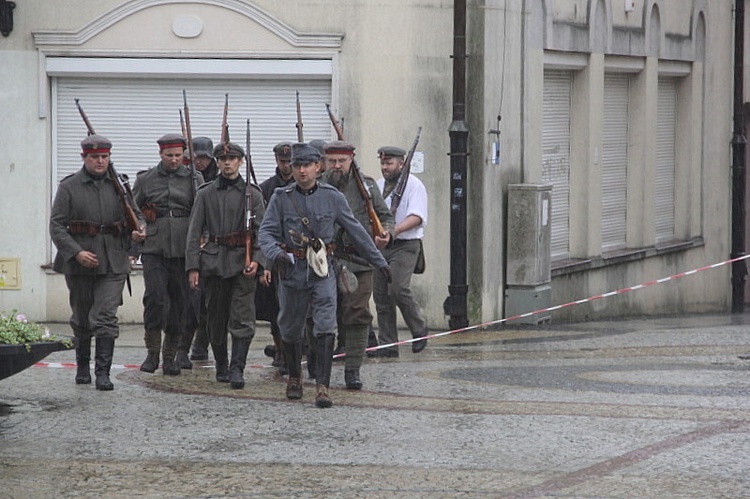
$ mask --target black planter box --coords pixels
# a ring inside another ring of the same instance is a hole
[[[26,345],[14,345],[0,344],[0,380],[4,379],[25,369],[33,365],[43,359],[50,354],[57,351],[68,350],[72,348],[59,341],[55,342],[42,342],[29,344],[29,350]]]

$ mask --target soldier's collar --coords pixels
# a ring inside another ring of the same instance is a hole
[[[318,184],[317,182],[309,189],[304,189],[298,184],[296,184],[295,189],[301,194],[305,196],[308,196],[314,193],[318,188]]]

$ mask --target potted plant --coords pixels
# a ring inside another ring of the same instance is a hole
[[[10,313],[0,312],[0,380],[17,373],[31,366],[53,352],[73,348],[74,344],[73,340],[68,337],[54,335],[44,326],[28,320],[26,316],[14,310]]]

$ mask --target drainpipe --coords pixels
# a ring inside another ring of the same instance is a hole
[[[454,0],[453,94],[453,119],[449,129],[450,149],[450,276],[449,295],[443,303],[444,313],[450,316],[449,326],[452,330],[468,327],[467,304],[468,285],[467,280],[467,169],[468,143],[469,132],[466,121],[466,0]]]
[[[732,166],[732,259],[741,257],[745,255],[745,202],[746,178],[746,149],[747,141],[745,136],[743,83],[744,75],[744,42],[745,0],[735,0],[735,41],[734,64],[734,130],[732,142],[733,159]],[[747,265],[745,260],[733,262],[731,279],[732,287],[732,313],[742,313],[744,308],[745,295],[744,291],[747,272]]]

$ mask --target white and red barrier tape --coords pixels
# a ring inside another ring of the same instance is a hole
[[[529,317],[539,314],[558,310],[622,294],[671,281],[684,277],[693,275],[703,271],[717,268],[732,263],[750,258],[750,254],[687,271],[670,276],[654,280],[644,283],[570,302],[513,316],[448,331],[433,334],[423,337],[410,339],[368,348],[365,351],[373,351],[412,343],[416,341],[427,340],[500,324],[510,321]],[[76,367],[76,363],[64,363],[40,362],[33,366],[38,367],[57,367],[72,368]],[[125,364],[127,365],[112,365],[112,369],[139,369],[138,365]],[[254,365],[249,365],[248,368],[268,368],[272,366]],[[333,358],[341,358],[346,354],[338,354]],[[214,367],[208,365],[202,367]]]

